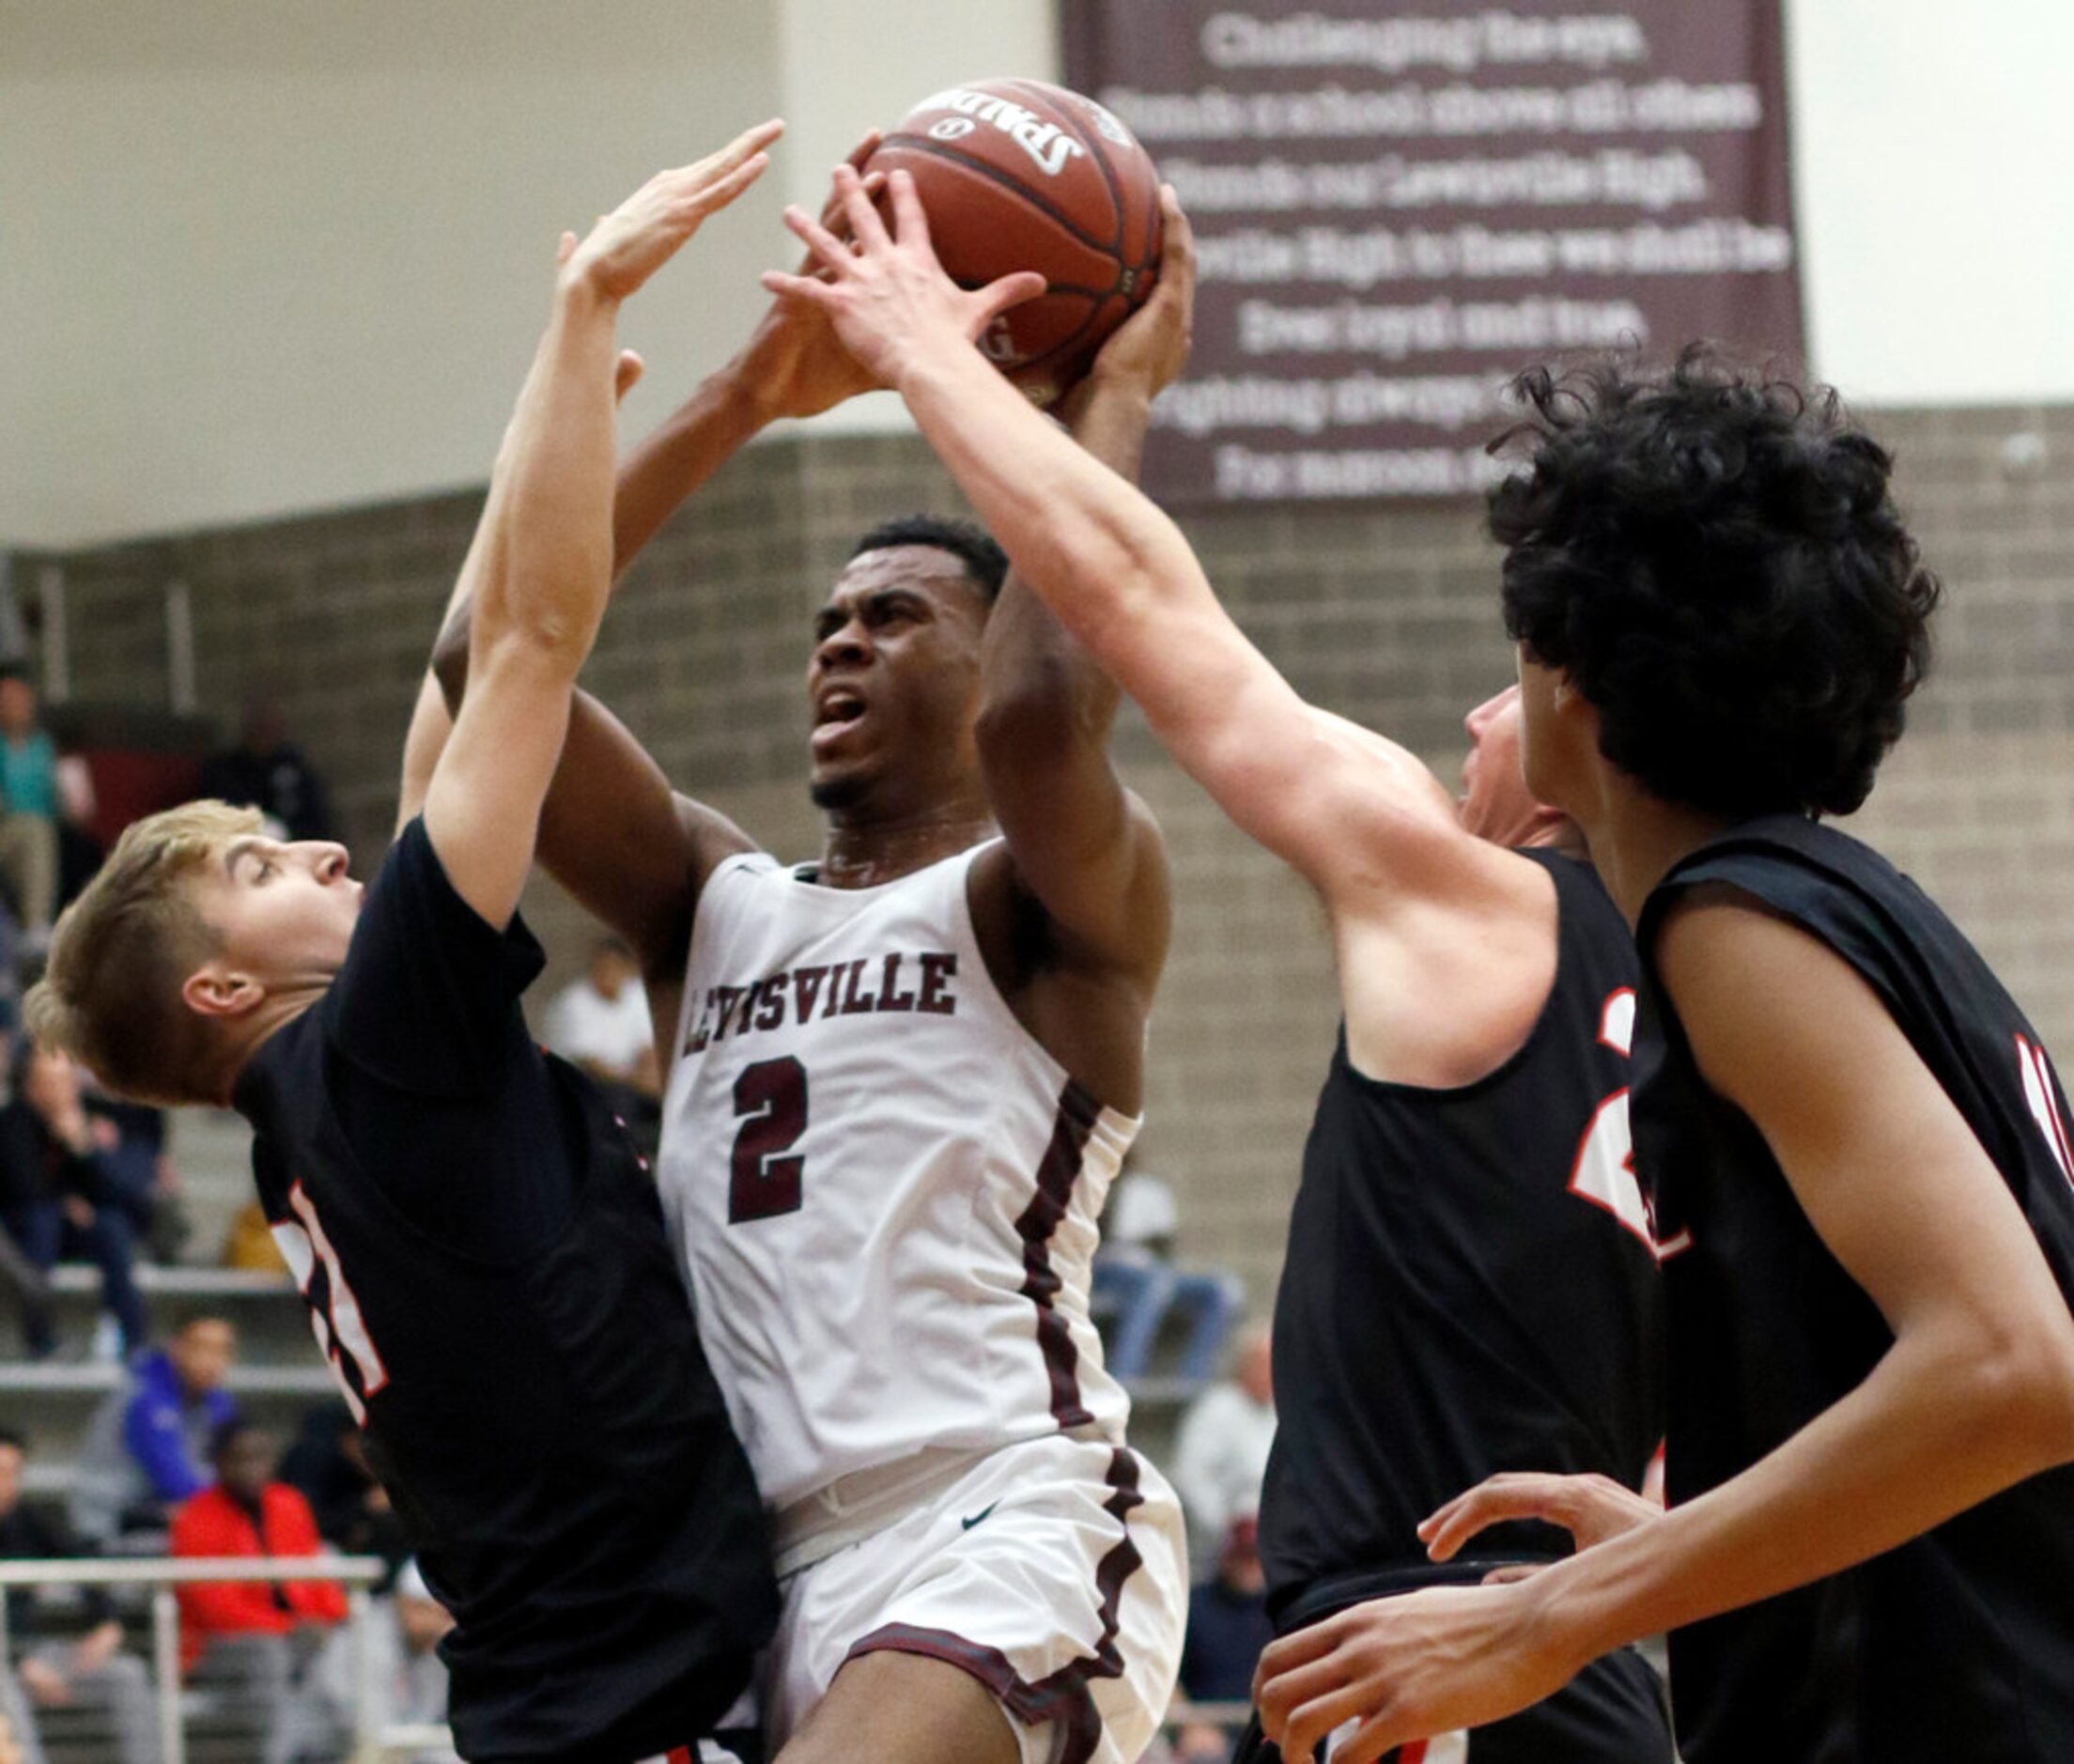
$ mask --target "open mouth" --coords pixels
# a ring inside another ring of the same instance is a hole
[[[813,731],[816,740],[833,736],[854,726],[865,715],[866,704],[862,695],[854,689],[844,686],[832,686],[824,689],[815,698]]]

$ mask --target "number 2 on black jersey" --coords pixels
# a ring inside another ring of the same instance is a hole
[[[1625,1086],[1601,1102],[1580,1140],[1570,1186],[1572,1193],[1604,1209],[1625,1229],[1640,1239],[1659,1263],[1691,1246],[1691,1237],[1682,1230],[1665,1242],[1658,1237],[1652,1208],[1634,1169],[1629,1091]],[[1625,1056],[1631,1054],[1637,998],[1632,988],[1621,987],[1610,995],[1602,1009],[1599,1042]]]
[[[752,1063],[741,1072],[733,1087],[735,1114],[742,1122],[731,1155],[729,1222],[735,1224],[778,1216],[798,1210],[802,1203],[804,1156],[792,1151],[808,1125],[809,1092],[806,1071],[797,1059],[790,1056]]]

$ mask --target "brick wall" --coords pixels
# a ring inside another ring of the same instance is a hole
[[[1975,938],[2053,1043],[2074,1051],[2074,409],[1881,413],[1874,423],[1900,453],[1900,496],[1949,591],[1939,669],[1864,818],[1865,831],[1922,879]],[[425,653],[479,506],[479,494],[459,493],[66,557],[75,689],[83,700],[163,697],[163,583],[177,576],[193,590],[201,698],[230,717],[245,692],[271,685],[333,790],[364,862],[386,839],[403,730]],[[806,624],[855,534],[885,513],[956,505],[942,471],[911,438],[777,441],[738,457],[662,534],[624,588],[586,677],[648,743],[680,786],[711,799],[784,856],[810,854],[818,835],[801,783]],[[1161,814],[1174,852],[1178,932],[1154,1029],[1146,1158],[1184,1194],[1185,1249],[1238,1265],[1263,1299],[1278,1268],[1280,1230],[1337,1012],[1321,915],[1304,890],[1230,828],[1128,717],[1119,744],[1127,776]],[[1496,622],[1494,557],[1472,508],[1217,512],[1186,523],[1232,611],[1306,696],[1405,741],[1451,780],[1463,752],[1460,716],[1509,678],[1509,658]],[[550,985],[580,958],[584,923],[544,886],[529,906],[555,958]],[[2043,460],[2008,440],[2042,437]]]

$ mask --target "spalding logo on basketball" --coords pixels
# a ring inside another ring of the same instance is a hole
[[[1039,270],[1048,282],[1046,293],[1003,315],[981,341],[982,349],[1040,405],[1049,404],[1084,374],[1101,345],[1149,296],[1156,279],[1161,240],[1157,174],[1149,156],[1114,115],[1082,95],[1039,81],[1011,79],[982,82],[940,91],[918,105],[881,144],[866,171],[909,170],[915,179],[936,254],[954,281],[976,287],[1017,270]]]

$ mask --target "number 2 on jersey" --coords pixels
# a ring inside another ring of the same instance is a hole
[[[1690,1235],[1681,1230],[1667,1241],[1659,1239],[1652,1209],[1634,1170],[1629,1090],[1624,1087],[1602,1101],[1580,1141],[1570,1186],[1572,1193],[1604,1209],[1647,1246],[1659,1263],[1691,1246]],[[1637,998],[1632,988],[1621,988],[1610,995],[1602,1010],[1600,1043],[1624,1055],[1631,1054]]]
[[[804,1157],[792,1150],[808,1127],[809,1094],[806,1071],[797,1059],[790,1056],[752,1063],[739,1074],[733,1088],[736,1118],[743,1121],[732,1151],[728,1221],[734,1225],[797,1212],[801,1207]]]

